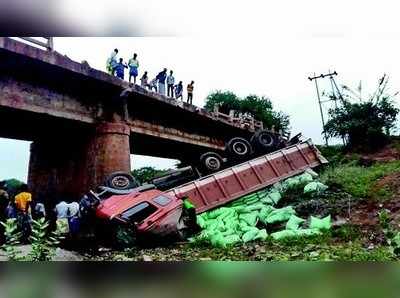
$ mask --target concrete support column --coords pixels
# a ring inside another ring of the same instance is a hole
[[[74,200],[78,199],[86,185],[86,178],[89,173],[85,170],[86,156],[89,140],[85,138],[77,138],[74,140],[68,139],[68,140],[55,137],[53,141],[47,140],[40,140],[36,141],[31,144],[28,179],[28,185],[33,193],[35,199],[41,199],[47,202],[62,200]]]
[[[64,200],[77,200],[90,189],[93,189],[104,182],[106,176],[113,172],[120,171],[130,172],[130,145],[129,141],[130,133],[130,127],[121,123],[99,123],[94,130],[82,131],[78,133],[63,134],[59,136],[49,136],[49,139],[45,139],[36,141],[31,144],[31,150],[28,179],[28,183],[35,197],[53,201]]]
[[[89,184],[94,185],[99,185],[103,183],[106,176],[113,172],[119,171],[130,172],[130,144],[129,140],[130,134],[130,128],[128,125],[121,123],[100,123],[97,127],[94,141],[94,145],[89,152],[88,161],[93,157],[92,164],[94,167],[95,176],[91,176],[95,179]]]

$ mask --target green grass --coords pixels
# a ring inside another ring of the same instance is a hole
[[[391,250],[389,246],[380,245],[369,248],[359,239],[347,241],[341,241],[334,237],[327,239],[328,234],[318,239],[317,237],[313,239],[298,239],[283,241],[261,241],[244,244],[240,244],[229,248],[197,247],[185,244],[172,248],[143,249],[120,253],[115,256],[108,256],[107,260],[119,260],[121,256],[125,255],[131,260],[141,260],[143,255],[150,256],[153,261],[178,260],[188,261],[205,260],[210,260],[227,261],[231,260],[240,261],[330,261],[334,260],[339,261],[389,261],[399,259]]]
[[[357,161],[360,159],[360,155],[357,153],[351,153],[347,152],[345,148],[341,145],[331,145],[327,146],[323,145],[317,145],[317,147],[320,151],[323,156],[329,161],[330,166],[337,166],[341,164],[346,164],[352,162]]]
[[[352,196],[360,198],[371,198],[384,199],[390,197],[391,192],[389,188],[374,189],[377,180],[387,175],[400,171],[400,161],[393,161],[395,162],[382,163],[378,163],[368,167],[359,166],[352,164],[344,164],[327,168],[321,175],[321,181],[330,186],[340,188],[352,195]]]

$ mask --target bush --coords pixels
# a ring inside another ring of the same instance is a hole
[[[58,231],[49,232],[49,224],[44,217],[39,219],[32,221],[32,232],[30,238],[32,246],[32,250],[28,257],[31,261],[46,261],[51,260],[54,255],[56,246],[60,244],[60,240],[64,238]]]
[[[355,153],[354,153],[350,155],[346,149],[343,145],[328,145],[330,146],[322,145],[317,145],[318,148],[321,153],[329,162],[330,166],[335,166],[337,165],[351,162],[355,160],[359,161],[359,157],[360,156]]]
[[[16,219],[9,219],[5,222],[1,222],[1,224],[4,228],[5,243],[1,246],[1,248],[6,254],[8,259],[12,261],[15,261],[21,259],[17,256],[20,254],[20,251],[16,249],[16,246],[20,244],[20,241],[22,237],[22,233],[18,231],[18,225]]]
[[[386,90],[388,79],[384,76],[379,83],[377,91],[368,100],[363,100],[354,97],[355,92],[345,86],[342,91],[343,95],[342,105],[329,111],[330,118],[324,127],[324,132],[331,137],[345,137],[348,141],[348,147],[361,151],[371,151],[376,150],[384,146],[387,142],[389,138],[391,129],[394,127],[397,115],[399,111],[394,104],[394,96],[386,94]]]

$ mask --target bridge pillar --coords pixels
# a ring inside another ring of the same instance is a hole
[[[48,201],[69,200],[77,200],[90,189],[92,189],[103,183],[106,176],[115,171],[130,171],[130,150],[129,141],[130,131],[129,126],[119,123],[99,123],[95,129],[87,133],[78,133],[67,135],[63,135],[62,137],[52,136],[52,139],[43,139],[35,141],[31,144],[31,151],[28,178],[28,183],[35,197]]]
[[[96,132],[92,147],[89,151],[88,160],[94,170],[95,175],[91,175],[92,180],[90,182],[90,186],[97,186],[103,183],[106,176],[115,171],[121,171],[130,172],[130,144],[129,140],[130,134],[130,127],[122,123],[112,123],[107,122],[97,125]]]

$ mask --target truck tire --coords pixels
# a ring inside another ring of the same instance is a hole
[[[243,160],[247,158],[253,153],[253,149],[251,145],[246,139],[239,137],[235,137],[230,140],[226,145],[226,150],[231,158],[237,159],[239,160]]]
[[[279,143],[279,138],[277,138],[274,134],[270,132],[265,130],[262,130],[255,133],[254,134],[251,139],[251,142],[256,149],[261,153],[268,153],[273,151],[278,147]]]
[[[214,152],[208,152],[201,155],[200,160],[201,168],[208,173],[211,172],[215,172],[219,171],[222,167],[223,161],[222,157],[218,154]]]
[[[129,173],[123,172],[114,172],[107,177],[105,182],[105,186],[115,189],[122,190],[132,189],[140,186],[139,182],[131,175]]]

